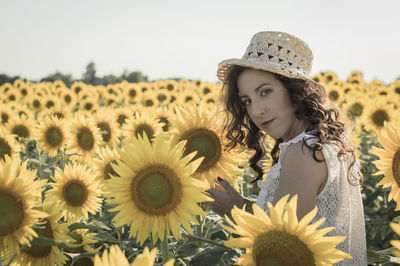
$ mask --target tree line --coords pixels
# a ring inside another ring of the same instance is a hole
[[[71,74],[65,74],[58,71],[43,78],[38,81],[28,80],[22,77],[18,76],[9,76],[5,74],[0,73],[0,85],[8,82],[12,84],[16,79],[21,79],[25,81],[30,81],[35,83],[40,82],[48,81],[53,82],[57,80],[62,80],[69,88],[74,81],[81,81],[87,84],[96,85],[105,85],[117,83],[124,81],[131,82],[147,82],[149,78],[139,71],[130,72],[126,70],[120,75],[109,74],[104,76],[100,77],[96,75],[96,68],[94,62],[90,62],[86,67],[85,71],[82,75],[82,79],[74,79]]]

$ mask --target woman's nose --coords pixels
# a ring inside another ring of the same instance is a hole
[[[262,105],[262,104],[254,102],[252,108],[253,106],[253,114],[257,116],[263,115],[265,112],[265,106]]]

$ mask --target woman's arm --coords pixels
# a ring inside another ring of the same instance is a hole
[[[274,196],[273,205],[275,205],[281,198],[287,194],[291,194],[290,198],[297,194],[298,196],[297,213],[298,219],[300,219],[315,207],[316,198],[318,194],[327,180],[328,176],[328,170],[325,161],[321,162],[317,162],[313,157],[313,152],[305,146],[303,147],[303,142],[297,142],[288,146],[283,158],[282,161],[279,184]],[[317,151],[316,154],[318,160],[325,160],[321,151]]]

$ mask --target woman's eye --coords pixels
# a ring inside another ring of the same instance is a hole
[[[246,106],[250,104],[252,102],[250,100],[246,100],[241,103],[244,103],[242,104]]]
[[[271,91],[269,90],[262,90],[261,93],[262,96],[266,95]]]

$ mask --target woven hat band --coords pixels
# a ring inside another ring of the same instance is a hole
[[[243,60],[254,62],[267,64],[277,68],[281,68],[281,70],[286,71],[288,71],[295,75],[302,77],[306,77],[305,71],[301,69],[297,69],[290,67],[292,66],[287,65],[284,63],[279,63],[271,61],[269,61],[263,62],[262,59],[258,58],[251,57],[244,59]],[[284,65],[286,67],[281,67]]]

